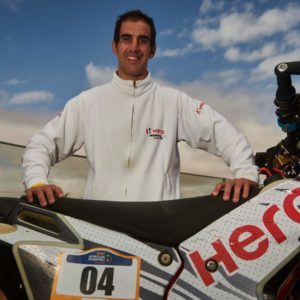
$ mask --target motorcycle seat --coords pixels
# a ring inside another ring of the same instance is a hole
[[[110,201],[87,200],[66,198],[62,199],[58,199],[54,205],[49,205],[47,209],[66,215],[86,221],[96,225],[124,233],[144,242],[149,242],[167,246],[176,247],[182,242],[208,225],[245,202],[245,199],[236,204],[231,201],[224,202],[221,197],[213,197],[209,196],[162,201],[148,202],[132,202]]]
[[[143,242],[163,245],[171,247],[176,247],[184,241],[216,220],[244,203],[247,200],[240,200],[237,204],[231,201],[223,202],[222,195],[215,197],[209,195],[207,196],[162,201],[144,202],[133,202],[113,201],[93,200],[69,198],[64,198],[56,199],[55,203],[44,208],[41,208],[37,201],[28,206],[25,195],[19,199],[15,198],[3,198],[0,202],[0,222],[4,222],[12,224],[16,220],[14,215],[25,208],[18,208],[19,203],[24,203],[27,208],[32,206],[37,207],[40,214],[55,212],[91,223],[100,226],[126,234]],[[254,190],[252,196],[259,192]]]

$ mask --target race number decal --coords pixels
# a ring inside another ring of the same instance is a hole
[[[52,289],[51,300],[82,299],[138,299],[139,295],[139,284],[140,258],[133,256],[127,256],[107,248],[96,248],[77,254],[71,254],[63,253],[59,255],[57,268]]]

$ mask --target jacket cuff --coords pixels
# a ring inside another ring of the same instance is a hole
[[[32,184],[31,188],[36,187],[40,187],[46,185],[45,183],[37,183],[33,185]]]
[[[25,189],[31,188],[34,187],[46,185],[48,184],[47,180],[45,180],[41,178],[31,178],[33,179],[25,180],[24,179],[23,183],[25,187]]]

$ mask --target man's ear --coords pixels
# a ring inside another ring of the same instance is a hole
[[[115,41],[113,39],[112,44],[112,50],[115,55],[117,55],[117,46]]]
[[[156,50],[156,49],[155,45],[152,49],[150,56],[150,58],[153,58],[155,54]]]

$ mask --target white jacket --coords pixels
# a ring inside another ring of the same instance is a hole
[[[107,84],[93,88],[82,93],[68,102],[61,114],[48,123],[42,131],[31,138],[24,154],[23,160],[24,183],[27,188],[37,183],[47,183],[47,177],[50,166],[64,159],[79,149],[84,145],[89,165],[89,170],[84,197],[89,199],[139,201],[151,201],[180,198],[180,163],[177,143],[184,140],[193,147],[206,150],[216,155],[222,156],[223,160],[229,165],[235,178],[247,178],[257,182],[257,169],[254,165],[252,151],[246,139],[227,121],[207,105],[177,90],[161,86],[151,80],[150,74],[143,80],[135,82],[122,79],[115,73],[112,81]]]

